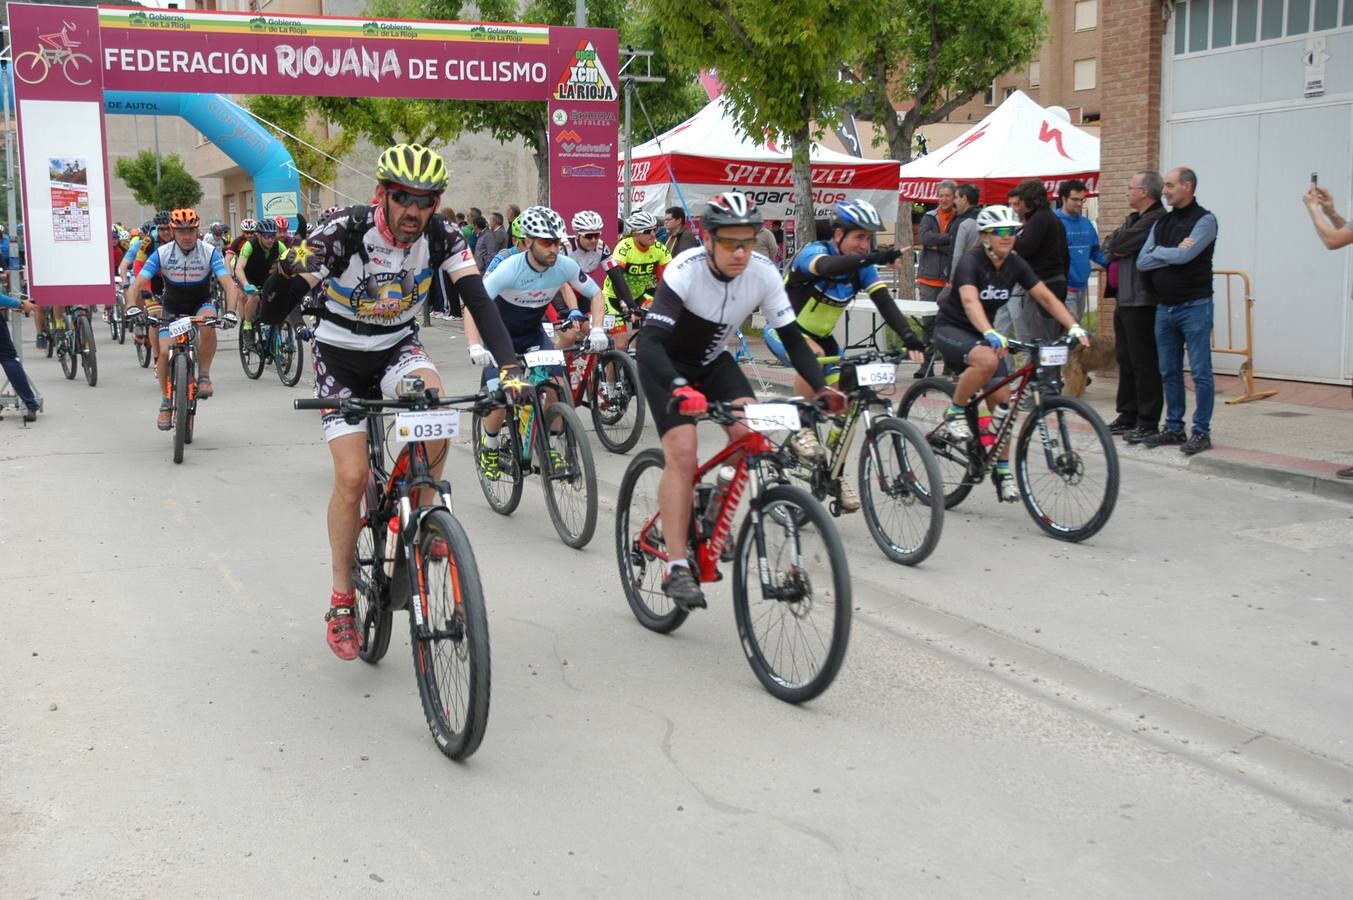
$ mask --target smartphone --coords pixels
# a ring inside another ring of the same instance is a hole
[[[1311,172],[1311,184],[1316,185],[1318,182],[1318,172]]]

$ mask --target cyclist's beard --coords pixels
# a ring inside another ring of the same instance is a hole
[[[558,251],[541,251],[536,247],[532,247],[530,251],[535,262],[543,268],[549,268],[553,266],[557,260],[558,255]]]

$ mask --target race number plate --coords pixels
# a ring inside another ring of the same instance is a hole
[[[1067,361],[1068,355],[1068,347],[1064,345],[1057,345],[1053,346],[1045,346],[1040,348],[1040,364],[1046,366],[1062,365]]]
[[[193,325],[190,318],[185,317],[176,319],[169,324],[168,329],[168,335],[171,337],[176,337],[184,334],[190,331]]]
[[[747,404],[744,408],[745,424],[754,431],[769,432],[780,430],[798,431],[801,426],[799,411],[793,404]]]
[[[420,441],[442,440],[459,436],[460,411],[453,409],[436,409],[432,410],[398,412],[395,418],[391,439],[396,443],[406,443]]]
[[[858,384],[872,386],[896,384],[896,369],[892,364],[884,363],[877,363],[857,366],[856,371]]]
[[[561,366],[564,364],[564,353],[559,350],[539,350],[526,353],[524,356],[527,367]]]
[[[616,315],[608,314],[603,316],[603,327],[608,330],[615,328],[617,323],[616,320]]]

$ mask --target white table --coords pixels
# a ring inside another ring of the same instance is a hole
[[[868,294],[860,293],[845,308],[845,330],[843,344],[844,350],[868,348],[878,350],[887,349],[879,345],[878,335],[885,323],[880,323],[878,311]],[[903,314],[910,317],[927,318],[937,315],[938,306],[935,302],[895,298],[894,302]],[[856,311],[868,313],[871,317],[871,329],[868,337],[852,345],[849,337],[851,316]]]

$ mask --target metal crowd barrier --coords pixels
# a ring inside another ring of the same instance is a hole
[[[1251,283],[1248,274],[1240,270],[1214,269],[1213,276],[1225,278],[1226,318],[1226,344],[1219,344],[1214,316],[1214,323],[1211,352],[1215,354],[1237,355],[1243,357],[1238,374],[1243,382],[1244,392],[1241,396],[1227,400],[1226,404],[1237,404],[1271,397],[1278,394],[1278,390],[1256,391],[1254,385],[1253,307],[1255,300],[1251,292]],[[1237,345],[1235,337],[1236,324],[1234,312],[1235,292],[1233,288],[1238,279],[1243,294],[1244,310],[1244,345]]]

